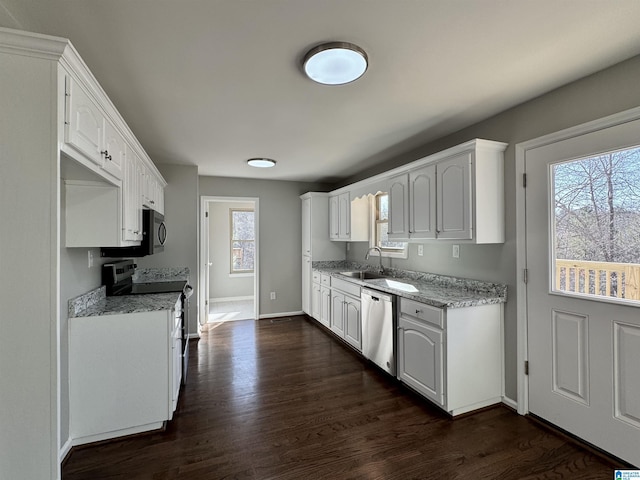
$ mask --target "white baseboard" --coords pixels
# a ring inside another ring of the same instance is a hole
[[[275,318],[289,316],[303,315],[305,313],[302,311],[295,311],[293,312],[286,312],[267,314],[262,314],[258,317],[261,319]]]
[[[60,449],[58,456],[58,463],[60,464],[66,457],[70,451],[72,447],[73,446],[71,437],[68,437],[68,438],[65,442]]]
[[[510,407],[517,411],[518,407],[517,401],[505,396],[503,396],[502,400],[502,404],[503,403],[509,407]]]
[[[218,303],[232,301],[242,301],[253,300],[255,296],[252,295],[248,296],[227,297],[211,298],[209,299],[209,303]]]

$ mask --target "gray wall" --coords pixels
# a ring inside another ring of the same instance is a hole
[[[137,264],[139,268],[160,267],[188,267],[190,271],[190,283],[194,289],[194,293],[190,300],[189,313],[189,333],[193,334],[197,333],[198,263],[198,254],[197,250],[199,226],[198,221],[198,170],[196,166],[190,166],[163,164],[157,164],[158,169],[168,183],[164,190],[165,198],[165,220],[167,227],[167,240],[164,251],[150,256],[137,259]]]
[[[454,259],[451,255],[451,243],[426,243],[423,257],[417,257],[417,246],[410,247],[408,260],[393,260],[393,267],[502,282],[508,285],[508,300],[505,311],[506,395],[513,400],[517,398],[516,358],[517,344],[516,286],[519,276],[516,270],[516,185],[521,184],[515,173],[515,144],[635,107],[640,106],[640,55],[627,61],[556,90],[442,139],[427,143],[422,147],[404,155],[395,157],[366,171],[344,183],[349,183],[398,166],[474,138],[482,138],[510,143],[505,155],[506,242],[502,245],[460,245],[460,259]],[[365,247],[353,243],[347,258],[364,261]]]
[[[210,202],[209,209],[209,259],[213,264],[210,269],[209,290],[209,299],[254,296],[254,276],[246,274],[239,275],[230,275],[231,252],[230,247],[230,209],[254,209],[254,203],[220,202]]]
[[[200,196],[258,197],[259,201],[259,311],[261,315],[296,312],[301,311],[301,205],[300,194],[325,187],[307,183],[201,176],[199,180]],[[277,293],[277,300],[270,300],[268,294],[273,291]]]

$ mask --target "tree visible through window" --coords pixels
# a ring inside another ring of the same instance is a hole
[[[640,149],[639,147],[557,164],[552,167],[553,194],[555,199],[554,222],[555,233],[554,246],[555,273],[554,290],[582,294],[640,300]]]
[[[255,248],[254,215],[254,210],[236,209],[230,209],[231,242],[231,273],[250,273],[254,271]]]
[[[390,241],[388,235],[389,213],[389,197],[387,193],[380,193],[375,196],[376,215],[375,213],[375,246],[379,247],[384,251],[398,253],[403,252],[406,247],[406,243],[404,242]]]

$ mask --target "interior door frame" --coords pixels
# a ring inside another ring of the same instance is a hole
[[[516,144],[515,149],[516,191],[516,236],[517,300],[517,412],[522,415],[529,413],[529,386],[528,377],[525,373],[525,363],[528,359],[528,342],[527,291],[524,274],[527,267],[526,258],[527,253],[526,236],[526,192],[524,184],[525,162],[527,151],[544,146],[640,119],[640,107],[636,107],[609,116]]]
[[[208,316],[207,305],[209,292],[205,290],[204,286],[208,283],[206,277],[208,271],[206,263],[209,243],[209,229],[206,228],[206,213],[208,213],[208,204],[215,202],[227,203],[232,202],[253,202],[254,206],[255,257],[254,274],[254,314],[256,319],[260,318],[259,315],[259,271],[260,266],[259,255],[259,197],[253,197],[211,196],[200,196],[200,231],[198,252],[199,278],[199,311],[198,334],[200,334],[202,326],[205,323]]]

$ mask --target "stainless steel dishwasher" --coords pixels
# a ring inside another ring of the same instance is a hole
[[[395,353],[395,296],[373,290],[362,288],[361,293],[362,321],[362,354],[385,371],[394,376],[396,372]]]

